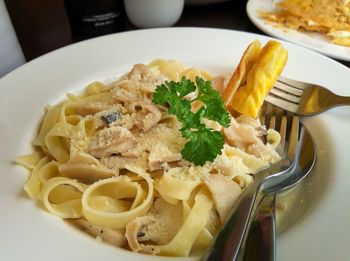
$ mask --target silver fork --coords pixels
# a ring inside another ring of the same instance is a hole
[[[315,115],[337,106],[350,105],[350,97],[340,96],[335,94],[324,87],[315,84],[307,83],[289,79],[284,77],[280,77],[276,83],[265,100],[274,105],[301,116]]]
[[[252,221],[252,214],[257,206],[256,200],[261,194],[262,184],[267,181],[272,182],[280,182],[282,178],[286,176],[293,167],[295,160],[299,143],[299,118],[296,116],[281,110],[277,110],[271,106],[266,109],[264,114],[265,122],[269,122],[268,126],[280,126],[276,130],[280,132],[281,136],[280,149],[283,153],[282,160],[276,163],[254,175],[254,182],[246,188],[233,209],[229,217],[215,239],[211,247],[203,258],[203,260],[221,260],[225,261],[237,260],[240,248],[245,238],[246,231]]]

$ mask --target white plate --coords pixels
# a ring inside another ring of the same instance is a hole
[[[261,18],[260,18],[258,13],[260,10],[267,11],[271,11],[275,9],[275,4],[280,1],[272,0],[249,0],[247,4],[246,9],[249,19],[261,30],[267,34],[282,39],[292,42],[319,52],[334,58],[347,61],[350,61],[350,47],[347,47],[333,44],[324,36],[320,34],[316,33],[299,32],[294,30],[283,28],[278,28],[272,24],[267,22]]]
[[[0,190],[0,260],[110,260],[169,260],[173,258],[155,257],[136,254],[100,243],[70,227],[61,220],[47,213],[26,196],[22,187],[28,175],[24,169],[12,163],[13,157],[31,152],[30,142],[34,135],[44,107],[62,97],[69,91],[81,88],[93,80],[104,79],[128,71],[134,63],[147,62],[160,57],[180,60],[186,64],[206,69],[214,73],[230,73],[237,64],[246,46],[258,37],[264,44],[269,38],[263,36],[227,30],[187,28],[142,30],[112,35],[83,42],[61,49],[39,58],[17,69],[0,80],[0,171],[1,175]],[[277,251],[279,260],[344,260],[350,256],[350,208],[347,203],[350,196],[349,156],[350,150],[350,107],[341,107],[304,121],[317,142],[318,164],[312,179],[304,186],[304,190],[311,195],[311,200],[306,199],[299,204],[301,210],[306,205],[302,218],[278,238]],[[289,60],[283,74],[289,77],[318,83],[328,87],[339,94],[350,95],[350,72],[348,68],[326,57],[286,42],[283,44],[289,50]]]

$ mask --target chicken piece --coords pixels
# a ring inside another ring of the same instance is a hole
[[[230,155],[231,149],[232,147],[226,144],[225,145],[221,155],[218,156],[214,161],[213,167],[217,170],[219,171],[219,173],[232,179],[233,178],[238,175],[246,174],[250,173],[250,169],[245,165],[243,160],[240,156],[234,155]]]
[[[166,80],[166,77],[160,74],[158,70],[149,67],[143,64],[136,64],[130,72],[122,77],[121,80],[114,84],[112,89],[113,99],[115,103],[121,103],[125,106],[133,102],[138,101],[146,101],[151,102],[151,98],[156,86],[160,84]]]
[[[142,102],[133,102],[128,106],[129,110],[132,114],[132,116],[135,121],[135,125],[144,131],[148,130],[154,126],[161,120],[162,114],[160,110],[159,110],[157,106],[150,103]]]
[[[275,151],[274,147],[269,144],[267,144],[265,145],[260,139],[257,143],[249,145],[246,149],[246,152],[270,163],[275,163],[282,159],[281,158],[279,154]]]
[[[110,126],[112,127],[102,129],[96,133],[89,147],[90,154],[98,158],[107,157],[113,154],[122,154],[122,155],[135,146],[136,142],[134,135],[126,128],[118,126]]]
[[[224,94],[226,78],[223,76],[217,76],[213,78],[211,82],[212,83],[212,87],[216,90],[222,95]]]
[[[149,67],[143,64],[136,64],[131,71],[127,74],[127,78],[132,82],[137,89],[146,95],[152,94],[154,91],[157,85],[158,85],[165,81],[165,76],[161,75],[158,70],[152,69]]]
[[[180,131],[177,129],[171,128],[163,124],[158,124],[152,128],[138,137],[137,142],[138,142],[137,146],[144,148],[144,150],[149,152],[149,162],[148,167],[151,171],[161,169],[163,164],[167,162],[167,163],[177,161],[182,159],[180,152],[184,145],[186,141],[181,135]]]
[[[140,231],[143,227],[153,223],[155,222],[155,218],[153,216],[149,216],[145,215],[147,216],[138,217],[128,223],[126,227],[126,231],[125,236],[128,242],[130,249],[134,252],[138,252],[142,253],[155,255],[159,253],[160,249],[156,246],[143,244],[138,242],[138,237],[142,237],[146,234],[145,233]]]
[[[242,124],[246,124],[251,126],[256,129],[260,128],[262,127],[259,119],[254,118],[243,114],[236,118],[237,123]]]
[[[68,219],[68,222],[72,223],[73,225],[86,232],[93,237],[101,239],[103,241],[113,245],[121,247],[125,246],[126,242],[126,239],[124,233],[124,229],[118,229],[120,230],[104,227],[98,226],[91,223],[84,219]]]
[[[214,175],[209,175],[205,182],[211,194],[214,201],[214,204],[219,215],[222,224],[224,223],[234,204],[240,195],[242,191],[239,185],[230,179],[220,174],[216,174]]]
[[[154,201],[153,208],[144,216],[138,217],[129,223],[126,228],[126,237],[130,247],[133,251],[147,253],[156,254],[159,250],[156,246],[146,245],[138,243],[144,241],[151,242],[156,245],[164,245],[171,241],[181,227],[183,219],[182,214],[182,204],[180,203],[174,205],[167,202],[161,197]]]
[[[231,123],[229,127],[224,129],[224,134],[226,139],[229,144],[239,148],[244,148],[259,141],[261,141],[258,136],[259,136],[259,132],[252,126],[247,124],[239,123],[233,118],[231,118]]]
[[[130,103],[136,100],[140,100],[141,98],[141,94],[135,90],[134,92],[130,86],[129,87],[130,83],[129,81],[120,81],[122,82],[116,84],[113,88],[111,92],[115,103],[120,103],[125,105]]]
[[[134,135],[135,141],[133,147],[122,153],[122,157],[108,157],[108,155],[101,160],[101,162],[109,167],[114,164],[115,168],[124,168],[122,167],[128,164],[123,162],[141,164],[147,169],[152,171],[162,169],[163,164],[178,161],[182,159],[180,152],[186,141],[181,135],[181,133],[176,129],[167,127],[165,124],[158,124],[146,132],[142,132]],[[142,157],[147,154],[147,159]],[[147,166],[143,165],[147,161]]]
[[[151,153],[149,155],[149,162],[148,166],[151,171],[162,169],[163,164],[166,163],[178,161],[182,159],[182,157],[180,153],[176,151],[172,151],[172,149],[164,145],[164,143],[160,143],[153,146]]]
[[[255,156],[260,159],[264,160],[271,163],[274,163],[280,160],[280,156],[278,154],[275,150],[275,148],[279,142],[278,139],[273,146],[270,144],[264,144],[260,137],[264,133],[267,131],[260,125],[258,121],[250,117],[245,115],[241,115],[238,119],[231,119],[231,125],[227,128],[224,129],[224,132],[227,143],[233,146],[243,150],[247,153]],[[271,130],[267,132],[273,132]]]

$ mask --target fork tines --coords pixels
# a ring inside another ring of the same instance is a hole
[[[278,81],[276,82],[274,86],[270,91],[266,98],[266,101],[288,111],[294,112],[294,113],[298,111],[299,104],[306,85],[303,83],[280,77]]]
[[[277,107],[271,104],[265,102],[260,112],[260,117],[261,124],[265,125],[267,129],[274,129],[280,133],[281,140],[276,150],[281,156],[282,158],[286,158],[291,159],[295,153],[294,152],[296,148],[299,134],[299,118],[291,113]]]
[[[274,86],[275,87],[271,89],[270,94],[272,94],[278,97],[280,97],[288,101],[291,101],[295,103],[299,103],[300,99],[300,97],[303,93],[303,90],[298,89],[290,86],[282,82],[278,81],[277,81]]]
[[[301,102],[301,98],[304,93],[304,91],[308,88],[309,84],[307,83],[297,81],[280,76],[274,86],[270,91],[266,98],[266,101],[290,112],[297,113]]]
[[[299,117],[290,113],[287,113],[291,116],[289,116],[291,119],[289,130],[289,134],[290,138],[289,139],[289,143],[288,148],[286,152],[286,158],[290,160],[293,160],[295,157],[298,145],[299,134],[300,130],[300,126]]]
[[[308,83],[297,81],[292,79],[286,78],[282,76],[279,76],[278,81],[290,86],[301,90],[305,90],[309,85]]]

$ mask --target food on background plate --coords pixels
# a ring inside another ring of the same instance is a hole
[[[267,21],[272,22],[276,25],[301,31],[310,32],[317,32],[326,35],[332,43],[345,46],[350,46],[350,1],[346,0],[282,0],[276,4],[276,10],[269,12],[261,11],[259,15]]]
[[[177,61],[157,59],[147,65],[137,64],[117,81],[107,84],[95,82],[87,86],[81,95],[68,94],[62,102],[47,108],[37,136],[32,143],[35,149],[32,154],[19,157],[15,160],[32,172],[23,188],[32,199],[40,201],[48,212],[66,220],[102,241],[137,252],[157,255],[176,256],[187,256],[205,251],[224,222],[240,194],[253,180],[253,173],[281,159],[275,150],[281,137],[275,130],[268,130],[255,118],[243,113],[233,118],[226,110],[221,95],[230,84],[241,87],[242,78],[238,85],[224,76],[213,77],[205,71],[186,67]],[[266,75],[269,68],[274,75],[280,68],[280,59],[273,59],[280,48],[268,48],[270,56],[262,56],[263,63],[254,61],[252,68],[262,66],[263,73],[256,75]],[[259,101],[264,98],[273,83],[271,79],[266,77],[244,92],[259,96]],[[243,103],[239,106],[253,106],[257,111],[259,105]],[[255,41],[248,49],[261,45]],[[266,145],[262,140],[262,136],[268,136]],[[268,46],[279,44],[268,42]],[[234,107],[238,111],[243,111],[239,107]]]

